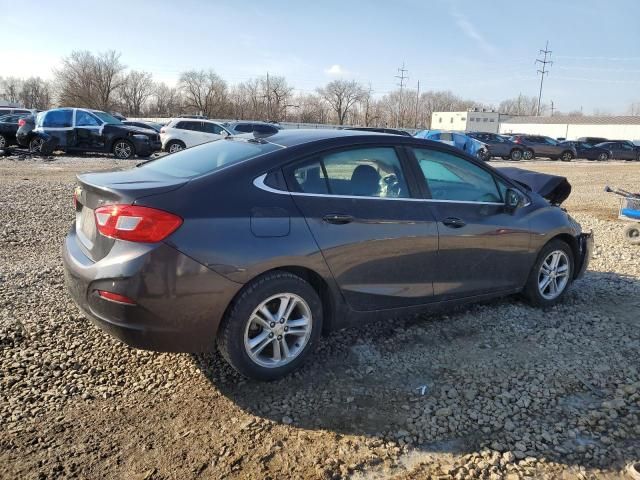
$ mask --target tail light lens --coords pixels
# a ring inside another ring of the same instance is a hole
[[[95,209],[95,216],[97,228],[102,235],[111,238],[136,242],[155,243],[163,240],[176,230],[183,222],[181,217],[165,211],[147,207],[128,205],[108,205]]]
[[[521,143],[521,139],[518,137],[517,136],[514,140],[515,143],[519,144]]]
[[[26,120],[22,118],[18,120],[18,126],[21,127],[25,125],[26,124]]]

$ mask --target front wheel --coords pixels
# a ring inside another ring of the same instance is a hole
[[[522,151],[518,149],[515,149],[511,151],[510,156],[511,160],[516,161],[518,161],[522,159],[523,157],[523,153]]]
[[[566,151],[562,153],[560,157],[561,160],[566,162],[570,162],[574,157],[573,153],[569,151]]]
[[[632,245],[640,245],[640,223],[633,223],[625,226],[624,231],[624,237],[627,242]]]
[[[133,144],[127,140],[122,139],[116,141],[113,146],[113,154],[119,159],[124,159],[124,160],[132,158],[135,154],[135,148]]]
[[[566,293],[573,278],[574,260],[572,251],[569,245],[561,240],[555,239],[543,247],[534,266],[531,271],[524,289],[523,294],[532,306],[547,307],[556,304]]]
[[[609,159],[609,155],[608,154],[603,152],[604,153],[600,153],[597,158],[598,161],[606,161]]]
[[[6,137],[0,134],[0,150],[4,150],[8,145],[8,141]]]
[[[290,273],[276,271],[260,277],[248,285],[233,302],[230,310],[222,322],[217,339],[218,349],[230,365],[241,374],[252,379],[266,381],[280,378],[299,368],[312,351],[319,340],[322,328],[322,305],[318,295],[311,285],[301,278]]]
[[[534,152],[531,150],[525,150],[522,155],[522,158],[525,160],[530,160],[534,158]]]
[[[38,154],[43,152],[42,151],[44,143],[44,139],[40,137],[34,137],[29,143],[29,152],[34,153]]]
[[[182,141],[176,140],[171,140],[167,145],[166,150],[170,153],[175,153],[182,150],[186,148],[186,146]]]

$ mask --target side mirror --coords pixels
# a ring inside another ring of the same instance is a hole
[[[508,188],[505,194],[505,205],[507,212],[511,212],[515,211],[518,207],[520,207],[523,201],[522,195],[518,191],[514,189]]]
[[[224,137],[222,138],[229,136],[229,134],[226,130],[222,130],[220,133],[221,137]]]

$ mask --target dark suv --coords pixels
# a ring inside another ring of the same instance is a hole
[[[606,142],[610,141],[608,139],[601,137],[581,137],[576,140],[579,142],[585,143],[594,146],[600,143]]]
[[[535,157],[546,157],[555,160],[570,161],[578,155],[574,146],[563,144],[552,138],[544,136],[532,135],[515,135],[510,138],[517,144],[527,148],[533,151]]]
[[[611,158],[632,161],[640,161],[640,147],[632,142],[627,140],[612,140],[598,144],[597,147],[603,148],[609,150],[611,153]]]
[[[523,159],[529,159],[533,158],[533,151],[518,144],[503,136],[492,133],[482,132],[468,132],[467,135],[486,144],[489,149],[489,157],[500,157],[505,160],[510,159],[516,161]]]
[[[120,120],[109,114],[102,111],[74,108],[60,108],[46,111],[37,115],[29,146],[32,151],[46,153],[43,149],[51,150],[58,149],[68,152],[110,152],[120,159],[127,159],[137,155],[141,157],[147,157],[161,148],[159,134],[153,130],[123,124]]]

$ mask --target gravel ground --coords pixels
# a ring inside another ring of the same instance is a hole
[[[640,458],[640,249],[622,243],[622,222],[616,220],[617,198],[602,191],[606,183],[629,189],[640,189],[640,163],[551,162],[536,161],[519,164],[530,169],[567,175],[575,189],[565,206],[585,228],[595,231],[596,249],[588,274],[574,285],[565,302],[547,311],[533,309],[514,297],[438,315],[379,322],[362,329],[336,332],[324,339],[310,363],[288,379],[261,385],[240,379],[217,355],[158,354],[130,349],[94,327],[81,316],[65,292],[59,249],[71,221],[74,174],[83,171],[127,167],[133,163],[102,157],[55,157],[53,161],[0,159],[0,466],[1,478],[183,479],[196,478],[343,478],[365,479],[482,478],[625,478],[624,467]]]

